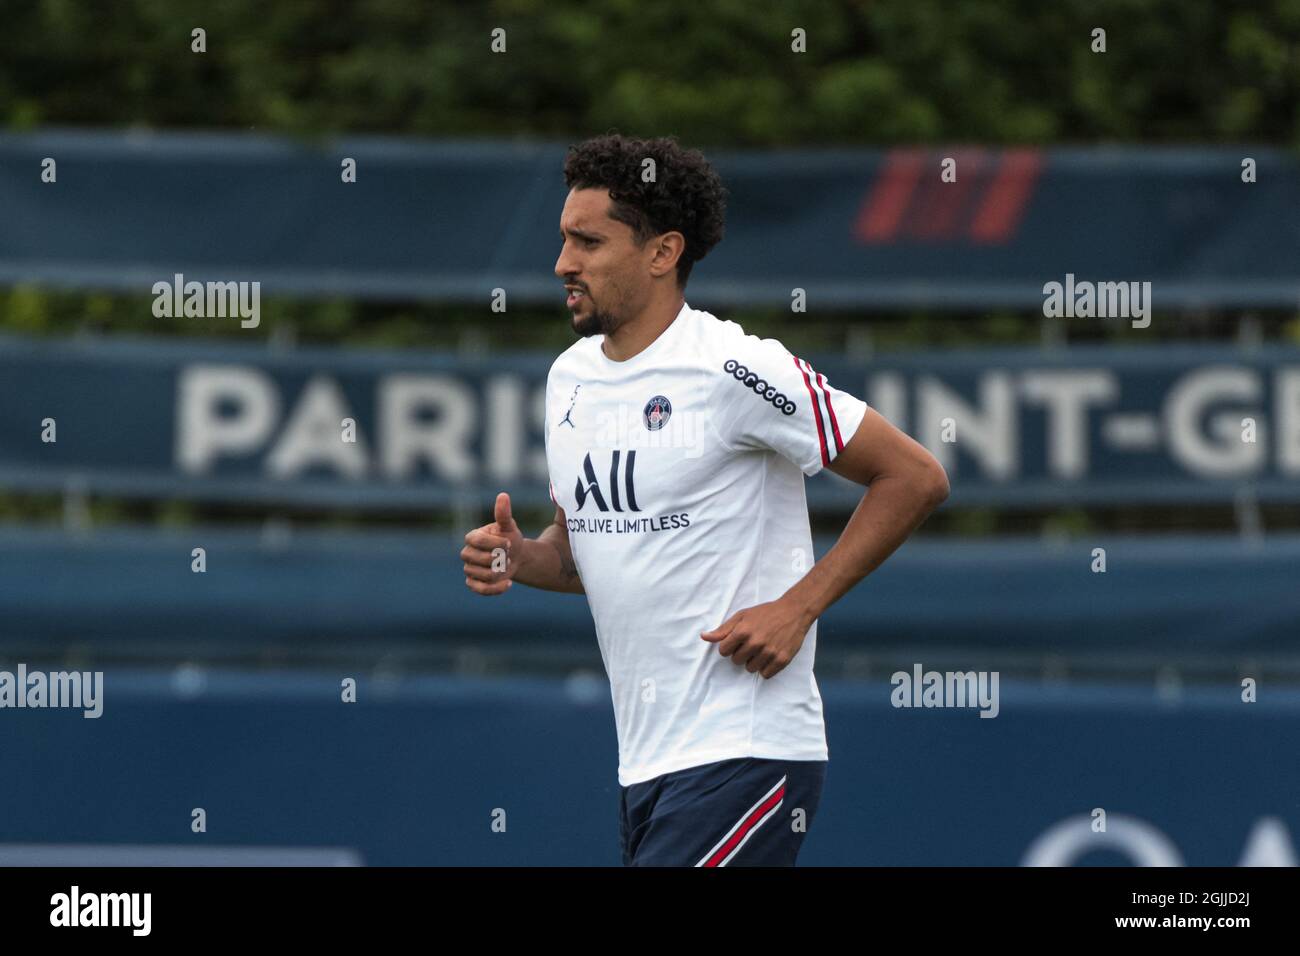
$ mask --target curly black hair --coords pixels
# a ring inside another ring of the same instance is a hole
[[[700,151],[683,149],[672,136],[643,140],[610,133],[570,146],[563,169],[568,188],[608,188],[611,199],[611,217],[630,226],[639,245],[654,236],[671,231],[681,231],[686,245],[676,267],[678,289],[684,288],[694,263],[703,258],[724,237],[726,192],[720,178]],[[654,160],[655,181],[643,182],[643,164],[647,158]]]

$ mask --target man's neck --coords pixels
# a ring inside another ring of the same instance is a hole
[[[654,342],[674,321],[684,304],[684,296],[679,294],[675,299],[663,304],[649,307],[639,315],[603,338],[602,349],[606,357],[614,361],[626,361],[638,354]]]

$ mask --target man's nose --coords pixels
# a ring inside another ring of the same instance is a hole
[[[554,269],[556,276],[562,279],[566,279],[576,274],[576,269],[567,255],[566,251],[562,250],[556,262]]]

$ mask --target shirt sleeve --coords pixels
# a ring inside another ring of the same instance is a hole
[[[774,450],[798,466],[806,476],[813,476],[834,461],[855,432],[869,408],[864,401],[830,384],[810,363],[793,355],[776,339],[745,335],[739,336],[718,360],[717,406],[720,438],[733,448]]]

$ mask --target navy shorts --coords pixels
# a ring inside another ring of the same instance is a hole
[[[741,757],[710,763],[670,773],[620,789],[620,836],[624,866],[792,866],[820,801],[827,762]]]

